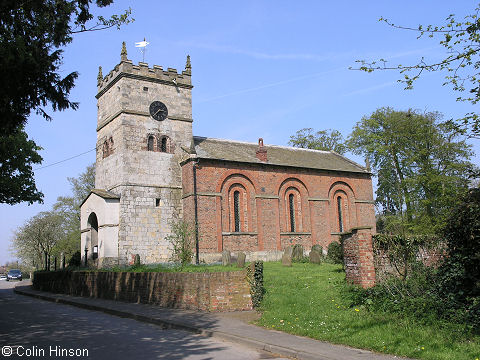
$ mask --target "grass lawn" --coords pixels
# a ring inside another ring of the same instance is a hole
[[[466,337],[459,326],[454,324],[439,326],[426,325],[410,317],[398,314],[369,312],[363,307],[352,308],[346,294],[345,275],[340,265],[325,264],[294,263],[292,267],[285,267],[277,262],[264,263],[264,281],[266,292],[261,308],[262,316],[257,325],[290,333],[327,341],[375,351],[422,359],[447,360],[457,359],[466,360],[480,359],[480,336]]]

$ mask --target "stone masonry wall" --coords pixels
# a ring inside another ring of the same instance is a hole
[[[180,162],[185,153],[182,148],[189,148],[192,140],[192,117],[191,80],[190,67],[179,73],[174,69],[163,70],[160,66],[154,65],[152,69],[146,64],[133,65],[131,61],[122,56],[122,60],[109,74],[98,82],[98,104],[96,172],[95,187],[112,192],[120,196],[118,247],[119,264],[133,263],[134,254],[139,254],[142,263],[155,263],[168,261],[170,257],[169,245],[164,238],[171,234],[171,222],[183,216],[181,196],[182,186]],[[168,117],[161,122],[150,117],[149,106],[153,101],[162,101],[168,108]],[[168,140],[166,152],[160,152],[160,141],[165,135]],[[149,151],[147,146],[149,135],[154,137],[154,151]],[[105,141],[112,146],[106,156],[104,151]]]
[[[106,272],[79,272],[73,271],[39,272],[34,275],[33,286],[36,290],[67,294],[69,295],[99,298],[129,302],[155,304],[163,307],[189,309],[205,311],[239,311],[252,309],[252,304],[249,285],[246,279],[246,270],[238,271],[207,273],[160,273]]]
[[[164,188],[160,187],[132,186],[122,186],[117,189],[122,195],[120,199],[120,217],[118,243],[120,264],[133,264],[135,254],[139,254],[142,263],[152,263],[167,262],[170,257],[170,249],[168,241],[164,239],[170,234],[171,220],[182,216],[181,201],[181,189]]]

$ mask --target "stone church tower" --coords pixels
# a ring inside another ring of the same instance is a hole
[[[170,234],[170,226],[173,219],[182,218],[182,183],[180,161],[185,149],[190,149],[192,142],[192,129],[191,64],[188,56],[185,70],[180,73],[170,67],[165,71],[155,64],[151,69],[145,62],[134,65],[127,58],[127,51],[123,42],[120,63],[104,78],[100,67],[97,88],[98,112],[97,127],[95,188],[81,206],[82,258],[86,256],[98,266],[121,265],[132,261],[135,254],[139,254],[143,263],[168,262],[167,244],[165,237]]]

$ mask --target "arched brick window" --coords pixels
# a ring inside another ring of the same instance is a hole
[[[241,184],[233,184],[230,188],[228,197],[229,209],[229,214],[230,232],[243,232],[248,231],[249,227],[248,214],[248,198],[246,190]]]
[[[337,212],[338,218],[339,232],[343,232],[344,231],[343,220],[343,213],[342,198],[343,197],[339,196],[337,198]]]
[[[286,178],[280,185],[278,189],[279,202],[280,232],[283,233],[309,233],[311,230],[310,213],[310,209],[308,201],[308,190],[303,182],[296,178]]]
[[[149,135],[148,137],[147,144],[147,150],[150,151],[154,151],[154,149],[155,137],[153,135]]]
[[[284,204],[283,206],[284,210],[284,219],[283,231],[290,232],[302,232],[306,230],[304,224],[303,214],[302,197],[300,192],[298,188],[290,186],[286,190],[283,198]]]
[[[349,216],[349,207],[348,198],[346,193],[342,191],[337,191],[334,198],[334,202],[336,217],[336,231],[341,232],[348,230],[351,226]]]
[[[242,174],[229,174],[222,182],[218,184],[217,191],[222,194],[221,199],[217,206],[222,218],[221,224],[222,228],[222,232],[239,235],[250,232],[257,232],[257,221],[255,203],[255,189],[251,181],[247,177]],[[223,245],[219,244],[220,249]]]
[[[295,222],[295,197],[293,193],[292,192],[289,196],[289,205],[288,203],[289,211],[289,216],[290,232],[295,232],[295,227],[296,229]]]
[[[234,191],[234,197],[233,195],[234,201],[234,230],[235,232],[239,232],[241,231],[240,222],[240,193],[237,189],[237,191]]]
[[[330,218],[329,225],[331,233],[335,234],[336,233],[349,231],[353,227],[358,226],[357,215],[363,216],[363,214],[357,214],[357,210],[355,202],[355,194],[351,186],[347,182],[341,181],[336,181],[331,184],[328,195],[329,201],[329,208]]]

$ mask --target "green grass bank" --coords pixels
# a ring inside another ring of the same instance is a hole
[[[284,267],[279,262],[264,263],[264,281],[266,292],[261,308],[262,314],[258,324],[264,327],[321,340],[380,352],[421,359],[443,360],[476,360],[480,359],[480,336],[465,334],[462,327],[455,324],[427,325],[410,316],[396,313],[372,312],[363,307],[353,307],[341,266],[325,263],[318,265],[306,263],[294,263],[292,267]]]

